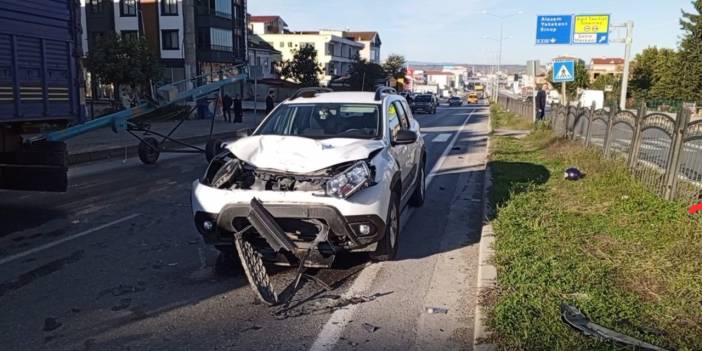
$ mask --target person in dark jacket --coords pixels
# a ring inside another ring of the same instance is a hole
[[[233,101],[234,119],[234,123],[241,123],[243,120],[243,114],[242,101],[239,94],[236,94],[234,99]]]
[[[267,115],[273,110],[274,106],[274,104],[273,91],[270,91],[266,98],[266,115]]]
[[[226,93],[222,99],[223,118],[224,116],[225,121],[230,122],[231,122],[232,118],[231,113],[231,109],[233,101],[231,97],[227,94]]]
[[[537,93],[535,101],[536,103],[537,120],[543,120],[545,115],[546,103],[546,96],[545,85],[539,89]]]

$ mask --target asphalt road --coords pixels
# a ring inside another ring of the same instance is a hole
[[[430,179],[425,206],[403,211],[399,256],[394,262],[372,263],[362,254],[339,258],[335,268],[312,273],[337,288],[329,293],[310,283],[305,284],[287,309],[256,304],[244,275],[222,276],[212,271],[218,252],[203,244],[191,221],[190,182],[201,175],[206,166],[202,155],[181,155],[166,157],[153,166],[143,166],[136,160],[102,162],[71,169],[69,191],[65,194],[0,192],[0,350],[286,350],[367,349],[406,350],[471,349],[478,246],[480,236],[484,161],[487,136],[487,107],[440,108],[436,115],[418,115],[428,147]],[[291,269],[277,269],[272,280],[280,287],[294,277]],[[447,307],[448,313],[428,314],[426,307]]]

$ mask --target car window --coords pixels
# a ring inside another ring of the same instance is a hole
[[[328,103],[326,104],[289,104],[283,105],[276,109],[271,116],[264,121],[256,134],[261,135],[286,135],[307,137],[315,139],[334,138],[360,138],[365,139],[376,138],[380,136],[379,105],[367,104],[340,104]]]
[[[406,114],[404,108],[400,102],[401,101],[396,101],[392,103],[395,105],[398,115],[400,123],[402,129],[409,129],[409,122]]]
[[[411,109],[406,101],[402,101],[402,105],[404,108],[405,113],[407,117],[408,122],[409,121],[413,118],[412,114]]]
[[[401,128],[398,114],[397,109],[394,103],[390,103],[387,108],[386,115],[388,129],[391,136],[394,136]]]

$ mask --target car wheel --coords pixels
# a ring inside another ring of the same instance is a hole
[[[414,207],[420,207],[423,205],[425,198],[426,185],[425,164],[423,160],[419,170],[419,175],[418,181],[412,196],[409,201],[409,204]]]
[[[138,155],[141,161],[145,164],[155,164],[159,157],[160,153],[160,149],[158,141],[152,137],[146,137],[141,140],[138,146]]]
[[[206,160],[209,162],[218,154],[221,152],[222,148],[222,141],[218,139],[211,139],[206,142],[205,152]]]
[[[400,218],[399,197],[397,194],[393,194],[389,206],[384,237],[379,241],[375,252],[371,253],[371,258],[376,261],[389,261],[395,259],[398,249],[398,243],[400,227]]]

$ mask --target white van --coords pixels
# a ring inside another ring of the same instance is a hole
[[[594,102],[596,109],[602,109],[604,105],[604,91],[600,90],[583,90],[579,101],[581,106],[591,108]]]

